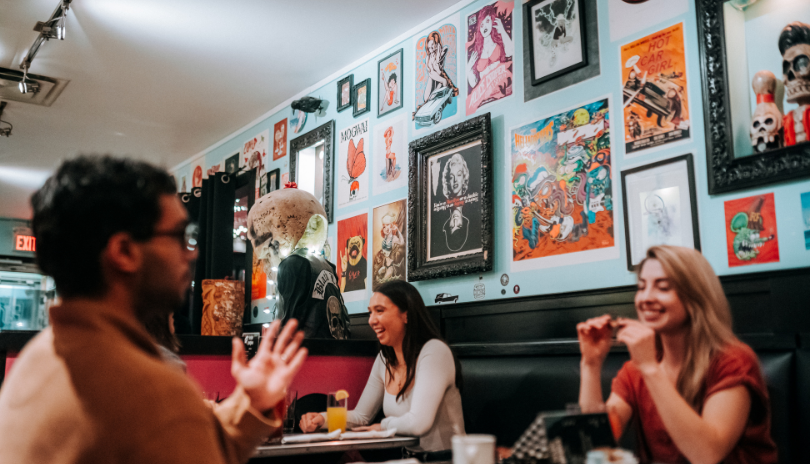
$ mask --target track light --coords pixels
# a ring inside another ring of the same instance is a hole
[[[28,66],[23,67],[24,74],[22,80],[20,81],[18,85],[19,91],[23,94],[27,94],[29,91],[29,86],[27,80],[27,76]]]

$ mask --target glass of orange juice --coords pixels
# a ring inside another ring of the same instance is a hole
[[[327,418],[328,432],[330,433],[339,429],[346,433],[347,417],[347,403],[348,393],[344,390],[340,390],[336,392],[329,392],[327,400]]]

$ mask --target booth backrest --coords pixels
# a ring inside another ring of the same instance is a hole
[[[463,378],[462,402],[467,433],[486,433],[498,436],[498,445],[511,447],[540,411],[564,411],[567,404],[577,404],[580,384],[579,369],[580,355],[573,354],[526,356],[486,356],[472,357],[460,356]],[[768,351],[758,353],[769,391],[772,411],[772,435],[778,446],[780,463],[801,462],[794,452],[798,447],[798,417],[794,403],[796,350]],[[627,352],[610,353],[603,368],[602,386],[604,397],[609,394],[611,381],[628,357]],[[633,446],[633,433],[626,433],[621,445],[628,447]],[[803,359],[808,365],[807,377],[810,377],[810,355]]]

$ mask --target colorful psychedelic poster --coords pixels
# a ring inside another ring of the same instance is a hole
[[[379,194],[407,186],[407,176],[409,156],[407,142],[407,118],[403,115],[377,124],[374,128],[374,142],[373,161],[374,171],[373,175],[374,181],[374,195]]]
[[[373,211],[372,238],[373,265],[372,270],[372,291],[376,291],[379,286],[387,282],[397,280],[406,281],[406,252],[407,222],[406,218],[407,212],[407,198],[387,204],[375,207]]]
[[[625,152],[627,156],[633,156],[641,151],[690,138],[690,126],[684,41],[684,27],[682,22],[622,46],[621,51],[623,105]]]
[[[729,267],[775,262],[779,262],[779,252],[774,197],[773,193],[726,201],[724,204],[728,259]]]
[[[367,258],[368,254],[367,247],[367,228],[368,212],[358,215],[338,220],[336,249],[338,258],[337,263],[337,270],[342,296],[345,302],[364,300],[366,296],[367,282]]]
[[[689,0],[607,0],[609,12],[610,38],[612,42],[639,32],[667,20],[688,12],[689,8]]]
[[[365,201],[368,197],[369,189],[368,162],[364,151],[369,144],[369,119],[366,119],[338,132],[339,146],[339,152],[337,168],[337,175],[338,207],[340,208]]]
[[[466,67],[467,88],[466,115],[471,115],[484,106],[488,104],[512,95],[513,69],[513,56],[514,52],[512,12],[514,7],[514,1],[496,1],[467,16]]]
[[[432,127],[457,115],[459,91],[458,84],[458,15],[452,16],[417,35],[414,43],[415,51],[415,109],[412,115],[416,130]]]
[[[613,199],[614,188],[609,109],[609,100],[606,98],[512,129],[510,134],[511,156],[511,185],[513,256],[511,268],[513,272],[518,271],[619,258],[619,250],[615,238]]]
[[[802,217],[804,225],[804,241],[806,250],[810,250],[810,192],[806,192],[801,194]]]
[[[287,153],[287,119],[280,121],[274,125],[273,148],[273,159],[274,161],[284,157]]]
[[[240,168],[246,166],[250,169],[257,169],[256,176],[256,190],[255,192],[256,198],[260,198],[260,190],[264,185],[266,189],[266,173],[268,144],[270,139],[269,129],[267,129],[245,142],[241,151],[239,163]]]

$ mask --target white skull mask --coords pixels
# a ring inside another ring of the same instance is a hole
[[[783,77],[785,85],[786,100],[791,103],[807,104],[810,99],[810,43],[804,43],[810,40],[808,29],[810,25],[796,22],[790,24],[784,29],[780,38],[780,48],[783,47],[783,40],[792,45],[785,49],[783,55]],[[789,43],[786,39],[792,39]]]
[[[779,133],[782,128],[782,117],[775,105],[760,105],[755,111],[750,129],[750,133],[752,145],[756,147],[758,152],[765,151],[767,144],[772,144],[779,140]]]
[[[297,248],[323,249],[327,234],[327,224],[325,210],[312,194],[296,188],[284,188],[270,193],[260,198],[249,211],[247,220],[248,234],[257,257],[262,263],[267,274],[272,275],[272,269]]]

